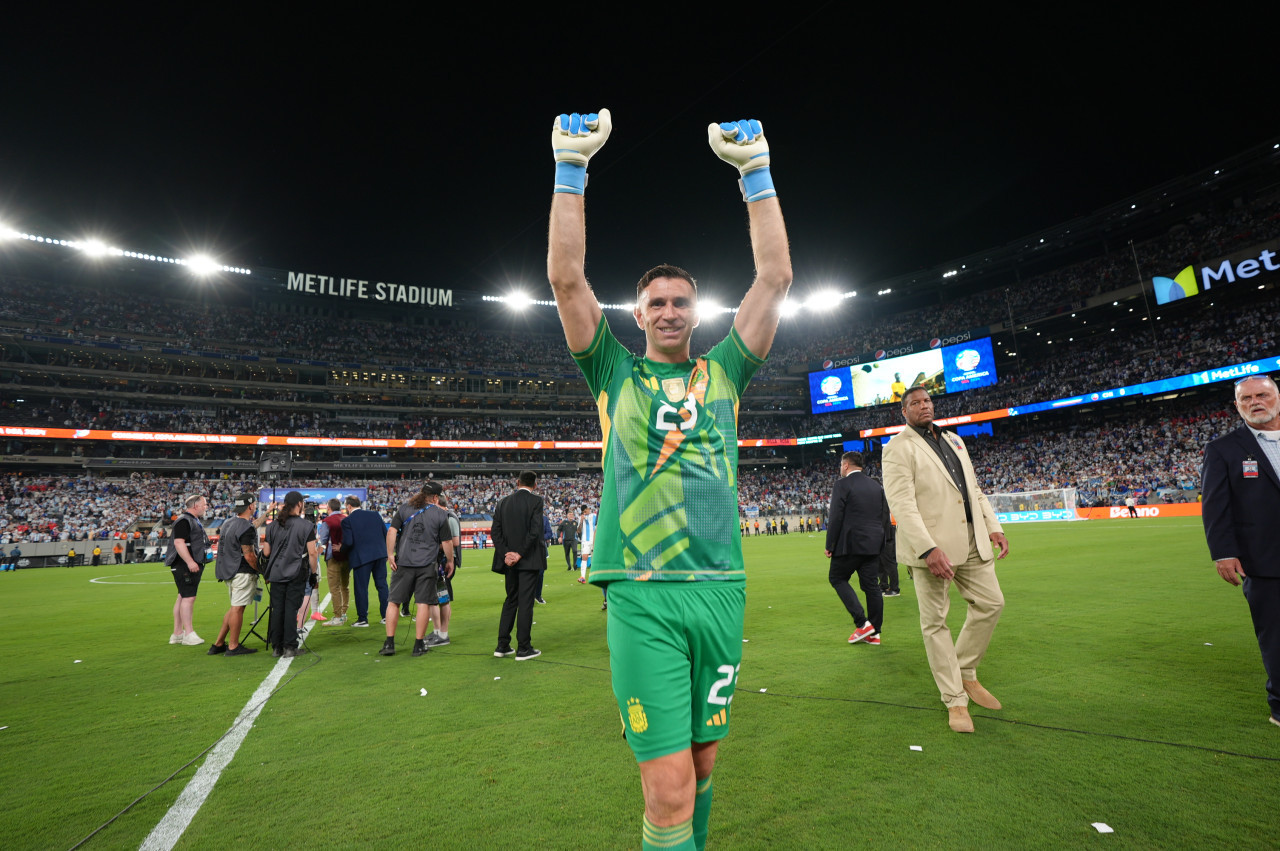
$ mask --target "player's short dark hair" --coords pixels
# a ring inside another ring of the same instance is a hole
[[[922,391],[928,394],[928,389],[923,385],[917,384],[908,388],[903,394],[901,400],[901,406],[904,410],[907,406],[908,398],[915,392]]]
[[[518,482],[520,486],[533,488],[536,485],[537,477],[536,473],[532,471],[522,471],[518,477]]]
[[[358,497],[354,495],[349,495],[345,501],[347,505],[353,508],[359,508],[361,505],[361,501]]]
[[[328,502],[328,507],[330,511],[338,511],[342,508],[342,503],[336,498],[331,498]]]
[[[637,284],[636,289],[636,299],[638,304],[648,286],[655,280],[659,278],[672,278],[685,280],[693,289],[696,298],[697,292],[697,285],[695,280],[689,272],[677,266],[669,264],[663,264],[653,268],[644,274]]]
[[[846,451],[841,457],[842,462],[846,462],[852,465],[852,466],[860,468],[864,466],[862,453],[857,451]]]

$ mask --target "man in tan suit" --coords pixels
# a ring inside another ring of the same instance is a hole
[[[932,401],[924,387],[908,388],[901,401],[906,428],[885,446],[882,460],[886,495],[897,524],[897,558],[900,563],[925,570],[912,571],[916,587],[923,638],[931,669],[949,713],[949,724],[955,732],[974,732],[967,706],[970,700],[987,709],[1001,709],[1001,703],[977,681],[976,668],[983,657],[1005,602],[994,570],[994,559],[1007,556],[1008,542],[985,495],[978,489],[971,461],[961,439],[934,426]],[[946,620],[949,605],[948,590],[953,579],[969,606],[964,625],[954,644]],[[998,557],[993,552],[993,543],[999,546]]]

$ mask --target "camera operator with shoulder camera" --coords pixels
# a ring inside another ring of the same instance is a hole
[[[244,494],[234,500],[235,515],[221,525],[218,553],[215,565],[216,579],[227,584],[230,597],[230,606],[217,637],[207,655],[239,656],[257,653],[256,649],[243,646],[239,641],[245,609],[259,591],[258,529],[266,522],[266,514],[256,518],[257,500],[253,495]]]

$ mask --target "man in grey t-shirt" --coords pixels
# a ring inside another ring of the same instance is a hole
[[[400,615],[400,605],[413,597],[419,606],[439,604],[436,590],[437,558],[440,552],[444,553],[447,572],[452,573],[454,566],[454,546],[447,513],[437,504],[443,487],[436,481],[427,481],[418,494],[399,508],[390,523],[387,533],[388,564],[393,572],[386,615],[387,638],[379,653],[386,656],[395,655],[395,633]],[[428,612],[420,610],[415,625],[416,638],[412,654],[419,657],[428,651],[425,639]]]

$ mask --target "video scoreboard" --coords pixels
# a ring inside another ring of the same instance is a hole
[[[932,395],[956,392],[992,385],[997,381],[991,338],[986,337],[895,357],[812,372],[808,375],[812,414],[822,414],[896,402],[905,389],[915,385],[924,386]]]

